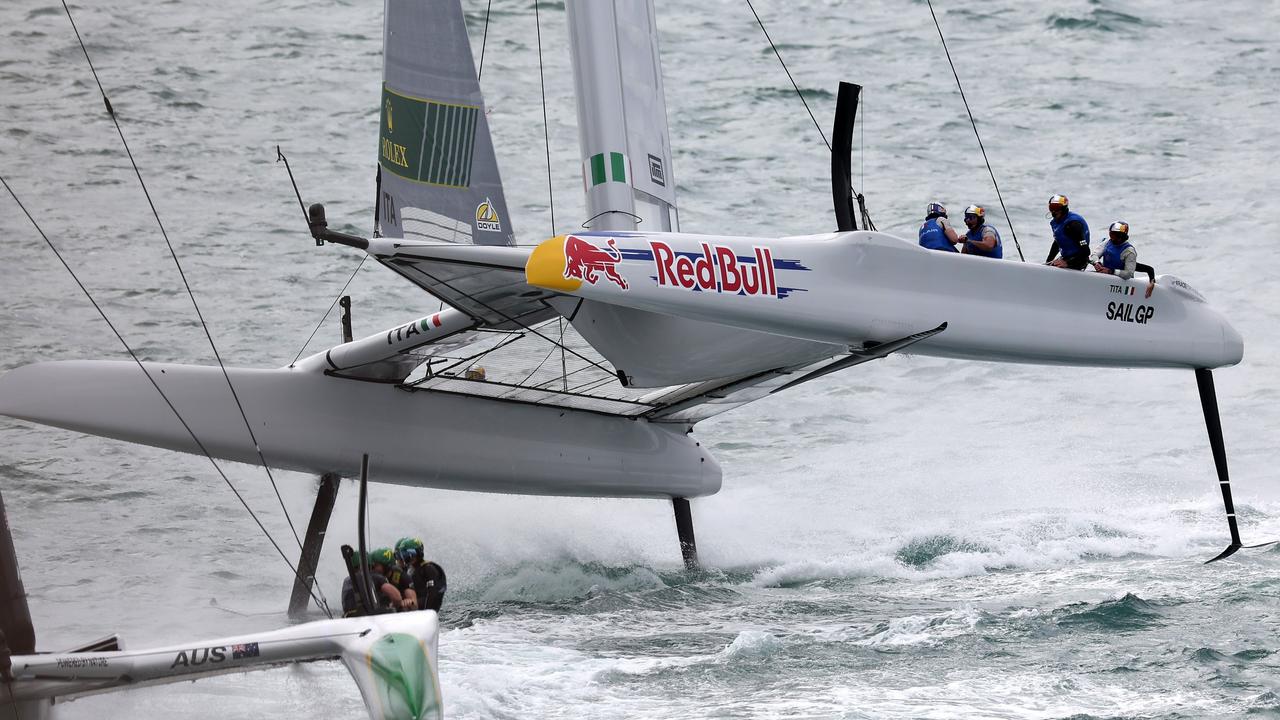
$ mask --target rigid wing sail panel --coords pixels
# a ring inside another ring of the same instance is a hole
[[[675,189],[654,9],[650,0],[570,0],[566,5],[577,104],[580,145],[590,228],[633,230],[639,222],[646,229],[665,231],[678,229]]]
[[[458,0],[386,0],[384,24],[384,69],[380,119],[378,223],[382,236],[426,241],[482,245],[512,245],[513,234],[461,7]]]

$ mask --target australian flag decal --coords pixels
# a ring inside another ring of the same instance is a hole
[[[255,642],[254,643],[236,644],[232,646],[232,659],[236,660],[257,657],[259,656],[259,644]]]

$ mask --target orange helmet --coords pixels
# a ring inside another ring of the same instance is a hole
[[[1068,198],[1063,195],[1059,194],[1051,197],[1048,202],[1048,206],[1051,211],[1060,208],[1067,208],[1069,204]]]

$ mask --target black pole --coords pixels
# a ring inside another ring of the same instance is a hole
[[[699,564],[689,501],[684,498],[671,498],[675,517],[680,548],[686,570],[692,571],[701,568]]]
[[[12,680],[10,657],[14,654],[27,655],[35,653],[35,635],[25,591],[21,578],[3,499],[0,494],[0,679],[7,687]]]
[[[321,476],[316,499],[306,533],[288,611],[289,617],[299,617],[306,611],[311,594],[311,588],[315,581],[315,574],[329,522],[336,500],[340,477],[334,473],[327,473]]]
[[[1211,370],[1204,368],[1197,368],[1195,372],[1201,403],[1223,500],[1232,543],[1220,554],[1207,562],[1213,562],[1230,556],[1242,547],[1236,516],[1231,495],[1227,461],[1216,396]]]
[[[358,539],[360,570],[363,581],[359,589],[368,615],[378,613],[378,607],[374,602],[374,597],[372,585],[373,580],[369,569],[366,539],[365,517],[366,517],[369,457],[367,453],[362,455],[359,499],[358,506]]]
[[[342,314],[341,321],[343,340],[344,343],[352,342],[353,338],[351,311],[351,296],[343,295],[339,302],[342,309]]]
[[[831,175],[834,208],[838,231],[852,231],[858,229],[853,206],[853,196],[851,182],[851,165],[852,137],[861,86],[840,81],[838,92],[837,103],[833,129],[831,155]]]

